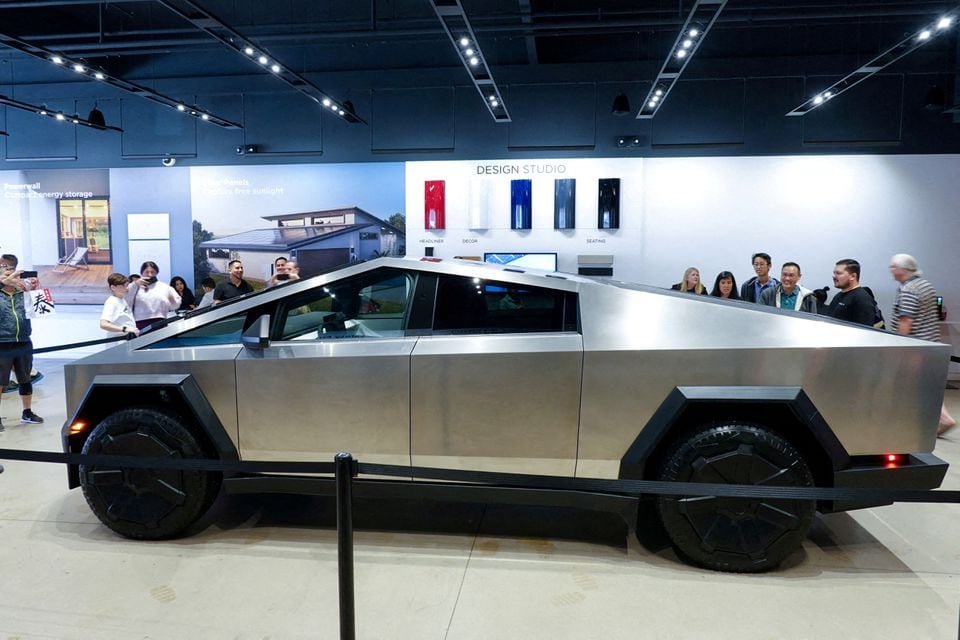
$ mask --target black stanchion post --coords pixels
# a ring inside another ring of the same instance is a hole
[[[352,485],[352,478],[354,467],[354,461],[350,453],[340,452],[334,458],[337,504],[338,561],[340,618],[340,640],[355,640],[354,570],[353,559]]]

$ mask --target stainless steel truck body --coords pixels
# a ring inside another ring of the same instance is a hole
[[[63,434],[65,450],[144,455],[172,449],[178,456],[252,460],[327,461],[339,450],[366,462],[590,478],[625,478],[792,485],[928,488],[939,486],[947,466],[932,455],[950,348],[806,314],[628,284],[465,262],[385,258],[268,289],[175,321],[65,367],[68,412]],[[798,547],[816,508],[827,511],[867,505],[664,497],[655,500],[658,519],[683,557],[703,566],[744,572],[773,567]],[[277,478],[211,474],[168,474],[162,483],[178,487],[176,500],[160,497],[149,515],[118,507],[151,492],[139,475],[91,466],[71,469],[71,486],[83,485],[88,501],[104,523],[130,538],[180,535],[207,509],[222,481],[255,490]]]

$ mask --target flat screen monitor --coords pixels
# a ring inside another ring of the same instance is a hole
[[[557,271],[557,253],[484,253],[484,262],[523,268],[538,269],[548,271]]]

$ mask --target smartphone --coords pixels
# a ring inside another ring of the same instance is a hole
[[[156,277],[149,277],[147,278],[142,278],[140,279],[148,284],[152,284],[158,281]]]
[[[277,274],[276,276],[276,280],[281,281],[285,281],[290,279],[290,275],[285,273],[281,273],[283,274]]]
[[[33,278],[37,278],[38,276],[38,272],[36,271],[22,271],[19,277],[22,279]]]

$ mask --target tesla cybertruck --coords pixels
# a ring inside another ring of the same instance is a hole
[[[939,487],[948,465],[932,455],[949,360],[949,347],[806,314],[622,283],[454,260],[383,258],[264,290],[167,323],[130,341],[65,366],[68,419],[62,433],[66,452],[237,461],[330,461],[337,451],[350,451],[359,462],[574,478],[641,479],[801,487],[872,487],[926,489]],[[800,547],[815,514],[876,505],[830,501],[668,496],[612,496],[588,492],[486,487],[473,483],[361,477],[355,481],[365,492],[433,498],[502,494],[504,501],[571,505],[624,512],[632,527],[662,526],[681,558],[700,566],[729,571],[761,571],[775,566]],[[106,526],[129,538],[154,539],[185,535],[207,510],[219,491],[323,494],[333,487],[328,475],[120,469],[79,464],[69,469],[69,487],[81,486],[91,508]]]

